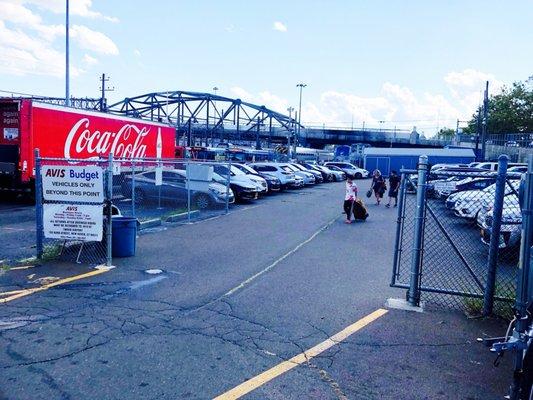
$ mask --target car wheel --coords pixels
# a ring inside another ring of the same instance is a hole
[[[200,193],[195,196],[194,200],[194,204],[198,209],[203,210],[208,208],[211,204],[211,200],[210,196],[204,193]]]
[[[134,190],[135,198],[135,204],[140,205],[141,205],[146,202],[146,197],[144,191],[141,189],[137,188]]]
[[[355,174],[355,179],[360,179],[362,178],[362,174],[358,172]]]

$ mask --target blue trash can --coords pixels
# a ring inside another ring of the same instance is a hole
[[[136,245],[137,223],[136,218],[128,217],[112,217],[112,257],[129,257],[135,255]]]

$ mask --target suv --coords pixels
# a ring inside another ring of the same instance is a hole
[[[330,165],[335,166],[341,169],[345,172],[348,177],[355,179],[367,178],[369,175],[369,171],[358,167],[350,163],[344,162],[326,162],[324,165],[328,168]]]
[[[249,165],[255,170],[260,173],[267,173],[276,176],[280,180],[282,189],[284,189],[295,186],[296,181],[295,174],[292,172],[288,172],[282,169],[280,165],[275,163],[254,163]]]

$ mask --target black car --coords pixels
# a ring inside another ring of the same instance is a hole
[[[473,179],[467,182],[457,184],[454,192],[469,190],[482,190],[496,182],[496,177],[489,177],[487,178],[479,178]]]
[[[332,176],[321,169],[315,165],[303,162],[298,163],[302,166],[302,167],[316,175],[317,172],[321,178],[320,182],[328,182],[332,180]]]

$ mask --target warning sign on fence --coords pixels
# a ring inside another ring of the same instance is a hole
[[[84,241],[101,241],[103,230],[103,205],[80,205],[58,204],[47,204],[44,204],[43,216],[44,234],[45,238]]]
[[[41,170],[42,178],[42,187],[44,200],[53,201],[69,202],[92,203],[102,203],[104,199],[103,182],[103,168],[96,166],[43,166]]]

